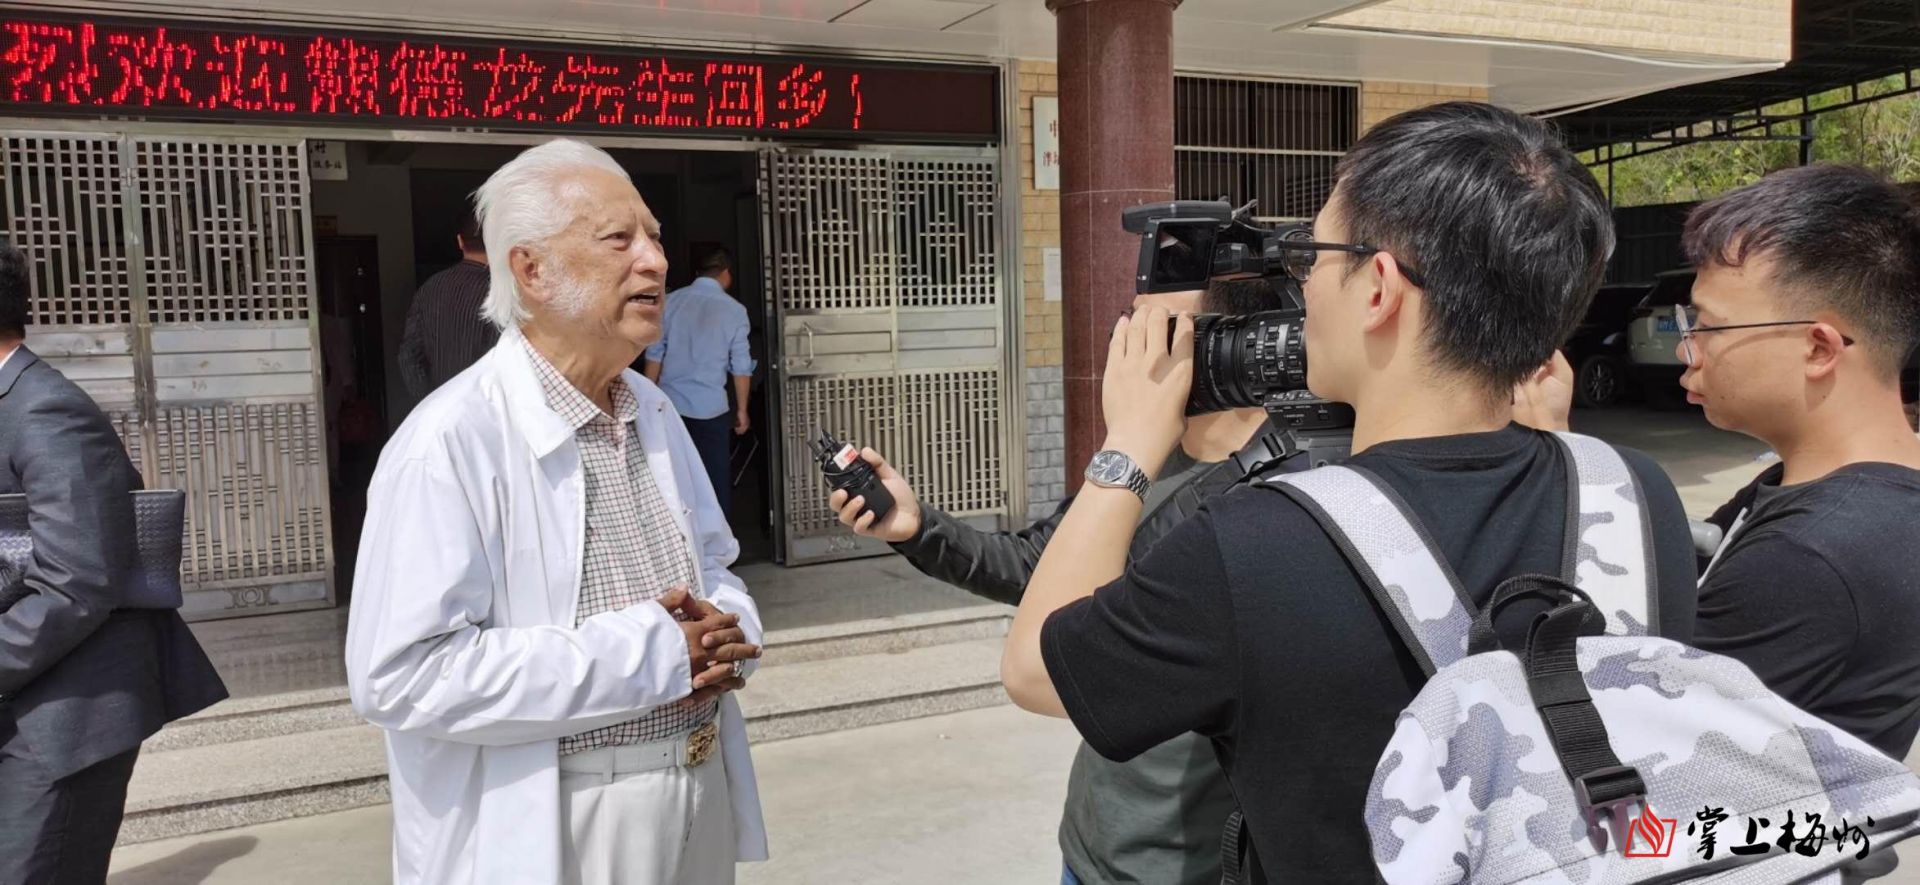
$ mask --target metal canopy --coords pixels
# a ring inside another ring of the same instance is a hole
[[[1675,88],[1569,113],[1554,118],[1575,150],[1587,150],[1618,143],[1638,141],[1703,122],[1725,122],[1715,130],[1739,128],[1739,122],[1764,125],[1763,108],[1890,75],[1909,73],[1920,64],[1920,4],[1907,0],[1798,0],[1795,4],[1793,60],[1781,68],[1767,72]]]

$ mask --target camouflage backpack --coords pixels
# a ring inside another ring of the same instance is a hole
[[[1849,882],[1891,870],[1893,843],[1920,832],[1920,780],[1900,762],[1772,694],[1743,664],[1648,634],[1658,615],[1647,513],[1635,476],[1611,446],[1587,437],[1560,433],[1571,475],[1563,576],[1518,576],[1499,585],[1485,610],[1477,611],[1425,532],[1393,490],[1364,470],[1340,465],[1262,480],[1305,506],[1339,544],[1430,679],[1402,714],[1368,789],[1365,813],[1375,864],[1388,883],[1590,883],[1594,885],[1684,880],[1734,883]]]

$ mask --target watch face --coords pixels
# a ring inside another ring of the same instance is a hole
[[[1124,482],[1131,466],[1129,459],[1117,452],[1104,451],[1096,454],[1090,463],[1087,473],[1088,477],[1096,482],[1110,484],[1118,484]]]

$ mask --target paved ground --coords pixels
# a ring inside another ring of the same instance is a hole
[[[742,868],[742,885],[811,885],[815,883],[939,883],[955,885],[1056,882],[1059,873],[1055,833],[1068,765],[1076,740],[1068,724],[1001,707],[769,744],[755,750],[773,843],[774,861]],[[375,883],[387,881],[390,815],[384,806],[120,849],[114,859],[113,885],[187,885],[191,883]],[[1760,471],[1765,447],[1711,428],[1694,412],[1576,411],[1575,428],[1650,453],[1670,472],[1692,516],[1702,518]],[[1920,885],[1920,862],[1879,881],[1893,885]]]
[[[768,744],[754,750],[772,841],[772,862],[741,866],[741,885],[1005,885],[1059,881],[1055,834],[1068,763],[1078,740],[1069,725],[1005,706]],[[386,805],[193,837],[125,847],[116,852],[110,885],[349,885],[388,882],[390,814]],[[1878,882],[1887,885],[1920,885],[1920,864],[1909,864]],[[1920,752],[1907,761],[1920,767]]]
[[[757,746],[754,755],[771,835],[774,861],[741,867],[741,885],[851,885],[857,883],[976,885],[1059,881],[1056,830],[1068,765],[1079,740],[1069,724],[1003,706]],[[128,847],[116,851],[110,885],[343,885],[389,881],[389,807],[382,806]]]
[[[1691,518],[1703,519],[1753,479],[1767,464],[1755,459],[1768,455],[1768,447],[1747,437],[1713,428],[1697,409],[1670,411],[1620,408],[1604,410],[1576,410],[1572,417],[1573,429],[1652,455],[1673,481]]]

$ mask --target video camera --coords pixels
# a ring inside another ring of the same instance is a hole
[[[1258,406],[1267,410],[1274,428],[1325,437],[1343,436],[1353,425],[1352,407],[1317,398],[1307,388],[1303,305],[1291,308],[1237,316],[1202,315],[1195,318],[1195,369],[1187,410],[1188,416]],[[1260,227],[1249,220],[1252,204],[1235,209],[1224,201],[1178,201],[1132,207],[1123,211],[1123,228],[1142,237],[1135,290],[1142,294],[1205,289],[1210,280],[1259,278],[1294,292],[1313,264],[1312,250],[1286,249],[1286,242],[1311,242],[1311,231],[1303,224]]]

